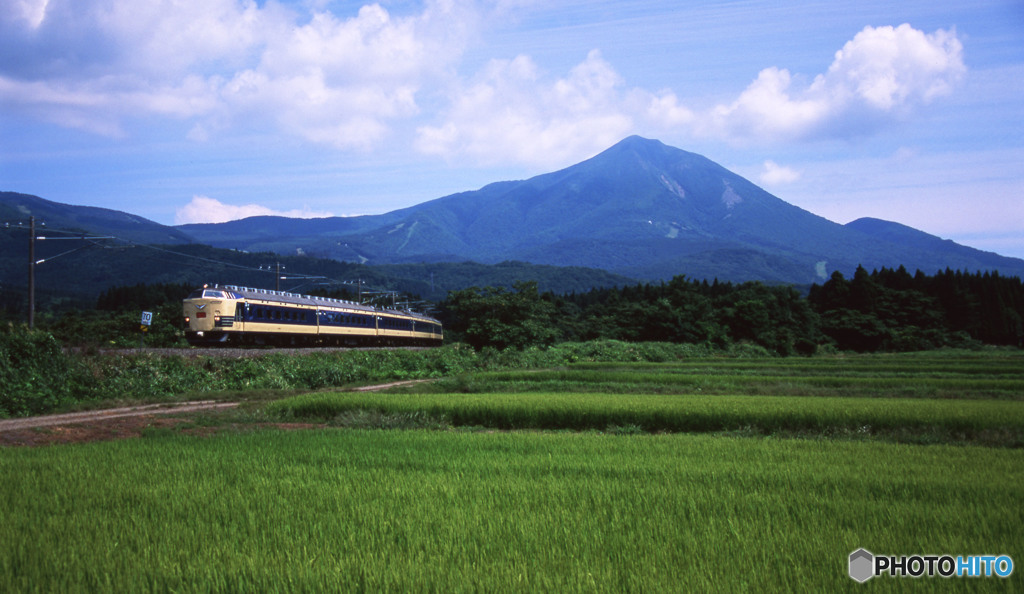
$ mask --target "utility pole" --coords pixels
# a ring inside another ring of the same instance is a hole
[[[30,329],[34,329],[35,305],[35,217],[31,215],[30,220],[29,247],[29,256],[28,299],[29,303],[28,308],[28,325]]]

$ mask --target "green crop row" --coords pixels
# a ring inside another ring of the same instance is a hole
[[[655,391],[811,395],[854,395],[858,396],[980,398],[1024,399],[1024,379],[957,377],[936,377],[921,375],[898,377],[827,376],[823,375],[799,376],[774,373],[742,374],[710,374],[659,367],[660,371],[640,370],[578,368],[531,371],[499,371],[474,374],[474,379],[490,391],[504,391],[510,386],[529,384],[549,390],[551,386],[561,386],[566,390],[588,390],[587,385],[602,384],[606,390],[617,391],[620,386],[643,389],[649,385]]]
[[[932,434],[969,442],[992,442],[1011,447],[1024,447],[1024,409],[1017,401],[969,401],[918,399],[879,399],[833,397],[809,398],[780,396],[769,398],[739,395],[651,395],[559,392],[553,393],[483,394],[379,394],[325,393],[307,394],[269,403],[268,413],[291,418],[332,418],[349,411],[368,410],[389,414],[423,413],[432,417],[447,419],[455,426],[478,426],[500,429],[560,429],[585,430],[631,425],[647,432],[708,432],[744,430],[765,433],[864,434],[905,432],[909,435]]]
[[[971,591],[1012,591],[1020,587],[1017,571],[1011,578],[876,578],[863,587],[847,578],[847,556],[859,547],[886,554],[1004,554],[1024,559],[1021,543],[1024,463],[1016,451],[997,449],[869,443],[734,439],[693,435],[617,436],[599,434],[403,432],[322,430],[303,432],[262,431],[200,439],[177,435],[68,447],[10,450],[0,457],[0,581],[0,592],[323,592],[535,592],[838,591],[857,587],[883,590],[953,588]]]
[[[727,359],[710,357],[658,363],[638,363],[629,365],[628,370],[657,372],[663,370],[682,373],[698,372],[716,374],[764,374],[864,376],[877,377],[923,375],[933,377],[968,377],[979,376],[1010,379],[1024,379],[1024,351],[1002,351],[993,353],[987,358],[976,358],[965,352],[962,358],[953,359],[948,355],[908,357],[904,355],[821,356],[808,358]],[[578,368],[607,370],[624,367],[602,362],[582,362],[573,366]]]

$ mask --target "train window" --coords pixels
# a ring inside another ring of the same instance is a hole
[[[203,291],[204,290],[200,289],[192,292],[188,295],[187,299],[193,299],[202,298],[203,296]]]
[[[210,290],[208,289],[204,291],[203,296],[206,298],[226,298],[224,291]]]
[[[274,311],[274,319],[276,320],[280,320],[281,318],[281,313],[278,309],[278,311]]]

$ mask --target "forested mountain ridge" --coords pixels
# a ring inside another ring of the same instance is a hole
[[[57,203],[32,195],[13,192],[0,192],[0,220],[5,224],[29,224],[29,218],[34,216],[39,223],[37,231],[44,236],[46,228],[87,232],[92,235],[112,235],[124,240],[142,243],[167,244],[181,244],[194,242],[193,238],[180,230],[154,222],[139,216],[111,209]]]
[[[689,277],[738,281],[756,280],[804,284],[825,281],[834,270],[851,274],[859,264],[869,269],[903,266],[932,273],[948,267],[972,271],[997,270],[1008,275],[1024,275],[1024,261],[968,248],[895,223],[866,219],[843,226],[793,206],[705,157],[633,135],[592,158],[561,170],[520,181],[499,182],[382,215],[302,221],[298,220],[258,218],[213,225],[187,225],[179,228],[202,242],[218,246],[306,254],[365,263],[450,262],[471,261],[489,263],[512,260],[551,265],[598,268],[632,278],[667,279],[683,273]]]
[[[256,253],[265,264],[275,257],[302,256],[355,264],[434,267],[413,272],[418,287],[427,288],[432,274],[434,290],[493,284],[494,278],[507,278],[511,268],[497,271],[497,277],[478,267],[469,275],[466,262],[489,264],[511,261],[539,265],[576,268],[572,275],[582,283],[593,273],[577,274],[581,268],[605,270],[602,287],[629,279],[666,280],[682,274],[689,278],[738,282],[753,281],[807,285],[826,281],[835,270],[850,276],[859,265],[868,270],[903,267],[931,274],[948,268],[967,272],[998,271],[1005,276],[1024,276],[1024,261],[962,246],[897,223],[865,218],[841,226],[788,203],[707,158],[634,135],[580,164],[525,180],[500,182],[381,215],[311,219],[256,217],[224,223],[167,227],[130,214],[98,208],[64,205],[13,192],[0,193],[0,214],[5,221],[25,221],[30,214],[54,227],[71,228],[145,244],[180,244],[189,242]],[[176,282],[187,279],[182,268],[156,269],[160,278],[117,278],[118,263],[132,260],[125,252],[112,263],[100,256],[83,263],[83,273],[99,261],[104,269],[91,275],[107,276],[105,288],[119,282]],[[0,258],[0,283],[22,274],[24,257]],[[550,276],[549,271],[532,270],[533,278]],[[458,283],[442,282],[445,275],[456,275]],[[11,236],[12,251],[21,244]]]

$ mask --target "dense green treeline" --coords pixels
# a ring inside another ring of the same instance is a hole
[[[807,297],[792,286],[771,286],[756,282],[741,283],[697,281],[680,276],[668,282],[603,289],[561,296],[539,292],[536,283],[518,283],[512,291],[499,288],[473,288],[451,292],[441,308],[449,338],[465,341],[475,347],[520,348],[569,341],[604,339],[704,344],[719,349],[749,344],[780,355],[811,354],[823,348],[863,352],[924,350],[951,346],[969,347],[981,344],[1020,346],[1024,343],[1024,287],[1018,277],[1007,278],[995,273],[969,273],[947,270],[930,277],[920,272],[911,276],[904,268],[867,271],[860,266],[851,280],[836,272],[825,284],[812,286]]]
[[[837,271],[826,283],[811,286],[806,294],[793,286],[692,280],[682,276],[660,283],[647,283],[564,294],[540,291],[536,281],[520,281],[511,287],[474,287],[449,292],[436,314],[444,322],[447,342],[465,342],[477,348],[516,349],[547,346],[558,343],[608,340],[697,344],[716,350],[754,349],[777,355],[810,354],[834,350],[863,352],[924,350],[946,347],[971,347],[983,344],[1024,347],[1024,285],[1019,277],[945,270],[930,276],[919,271],[913,276],[903,268],[868,271],[860,266],[849,280]],[[165,283],[109,288],[99,296],[94,310],[71,310],[62,314],[44,313],[37,317],[37,327],[52,333],[63,345],[130,346],[141,341],[139,317],[142,310],[155,313],[144,342],[151,346],[182,346],[180,326],[181,299],[191,288],[188,284]],[[356,299],[355,293],[331,292],[331,296]]]
[[[821,331],[843,348],[860,351],[893,350],[919,350],[938,347],[968,339],[988,344],[1021,346],[1024,339],[1024,291],[1020,278],[999,276],[998,272],[972,273],[946,270],[930,277],[918,271],[913,277],[904,268],[884,269],[870,273],[860,266],[850,281],[837,272],[823,286],[812,286],[808,300],[821,319]]]

